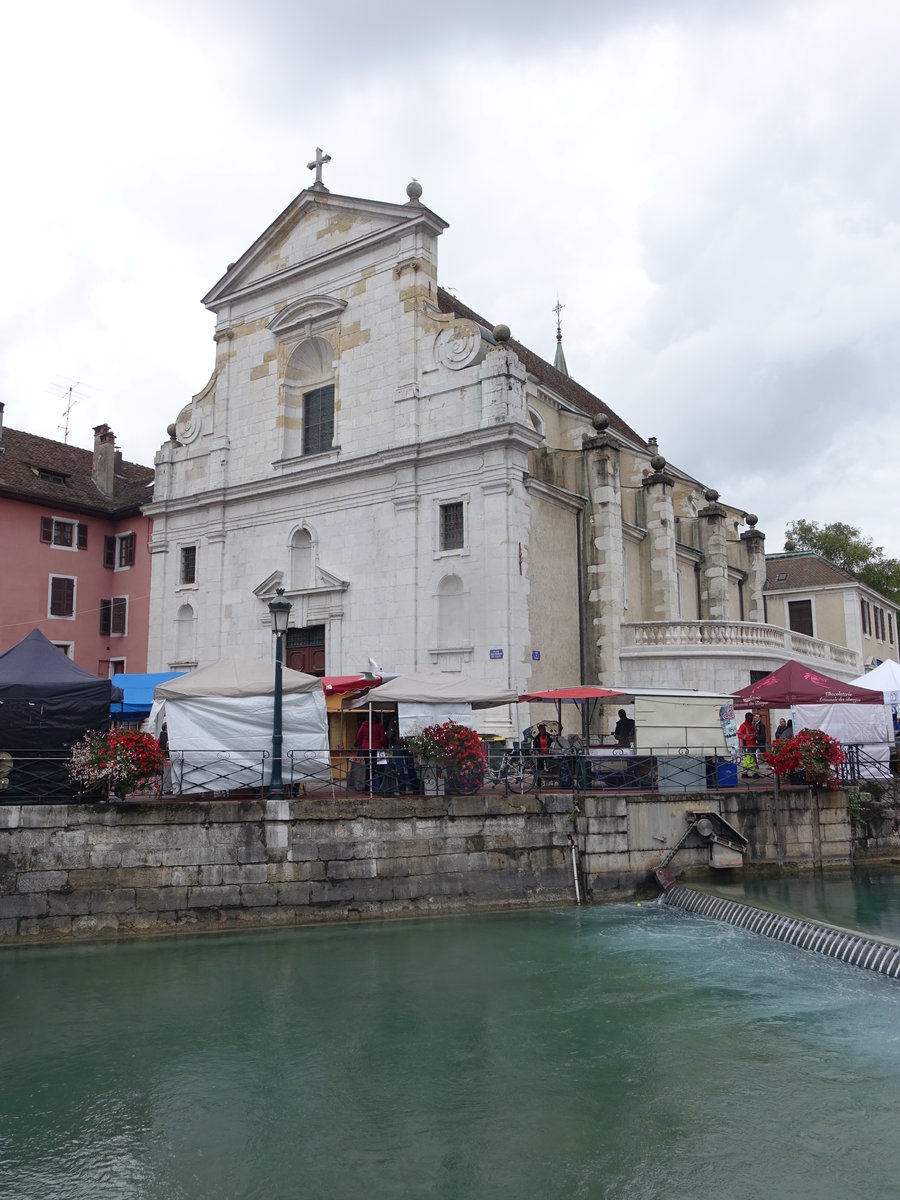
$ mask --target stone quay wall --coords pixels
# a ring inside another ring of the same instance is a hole
[[[805,869],[850,867],[854,853],[854,833],[849,812],[847,793],[841,790],[816,792],[806,788],[788,788],[779,792],[741,789],[676,796],[590,793],[579,802],[583,813],[576,818],[577,842],[588,892],[632,894],[644,886],[668,848],[675,845],[687,829],[689,812],[716,811],[748,840],[745,868]],[[709,844],[693,833],[668,868],[674,874],[695,874],[709,871]]]
[[[272,923],[300,923],[570,901],[575,896],[568,837],[572,830],[571,796],[463,796],[352,801],[186,802],[170,805],[0,805],[0,942],[146,933]]]
[[[607,793],[258,802],[212,801],[110,805],[0,805],[0,943],[125,935],[250,925],[307,923],[575,902],[571,839],[575,844],[582,896],[591,901],[653,893],[652,871],[686,831],[689,812],[716,810],[749,839],[746,868],[806,868],[850,865],[853,840],[846,793],[795,789],[775,797],[771,791],[727,791],[689,795]],[[669,867],[677,875],[709,869],[709,846],[693,833]]]

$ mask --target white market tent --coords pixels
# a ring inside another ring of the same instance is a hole
[[[705,754],[729,752],[737,743],[732,697],[719,693],[685,689],[647,688],[609,685],[605,688],[582,686],[523,694],[519,700],[524,703],[554,702],[561,724],[563,719],[561,703],[590,704],[592,711],[598,702],[613,709],[632,705],[635,724],[635,749],[647,752],[690,747]]]
[[[472,710],[489,708],[507,704],[515,704],[518,698],[517,692],[513,689],[445,673],[416,673],[397,677],[371,690],[352,704],[354,708],[376,708],[385,704],[397,704],[400,736],[409,736],[418,732],[427,725],[452,719],[469,727],[473,726]]]
[[[231,657],[160,684],[154,689],[154,703],[149,720],[151,732],[158,733],[166,722],[172,769],[172,790],[179,794],[220,790],[226,778],[228,789],[270,783],[274,693],[274,663]],[[286,772],[292,760],[294,773],[320,774],[330,764],[325,698],[321,679],[285,668],[282,674],[283,754]]]
[[[900,704],[900,663],[890,659],[884,661],[871,671],[852,681],[854,685],[883,692],[885,703],[894,706]]]

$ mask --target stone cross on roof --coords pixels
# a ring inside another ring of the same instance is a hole
[[[315,183],[311,186],[326,190],[322,180],[322,169],[323,165],[331,161],[331,156],[323,153],[321,148],[317,147],[315,159],[307,164],[309,170],[315,170],[316,174]]]

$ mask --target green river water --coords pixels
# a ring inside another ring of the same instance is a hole
[[[3,951],[0,961],[0,1200],[266,1200],[431,1197],[503,1200],[592,1197],[626,1200],[831,1200],[895,1198],[900,1188],[900,984],[734,929],[648,903],[589,908]]]

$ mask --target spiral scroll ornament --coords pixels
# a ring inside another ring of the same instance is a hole
[[[189,405],[179,413],[176,423],[176,432],[178,440],[183,444],[191,444],[201,433],[202,419],[200,411],[193,405]]]
[[[480,331],[474,323],[469,321],[457,321],[437,334],[435,345],[435,357],[440,364],[454,370],[459,370],[474,364],[483,353],[484,347]]]

